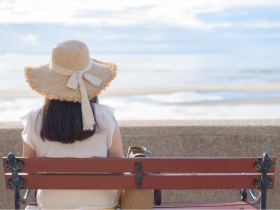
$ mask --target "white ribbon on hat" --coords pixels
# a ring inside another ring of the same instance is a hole
[[[81,104],[82,114],[83,126],[83,130],[94,130],[94,124],[95,122],[93,113],[90,104],[85,86],[84,80],[82,79],[85,79],[93,85],[99,86],[101,84],[102,80],[94,76],[87,73],[86,72],[92,67],[92,63],[91,60],[90,60],[87,66],[83,69],[79,71],[76,71],[62,67],[58,65],[53,62],[50,63],[50,66],[51,70],[59,74],[64,75],[70,76],[69,81],[68,79],[67,87],[71,88],[72,89],[77,89],[78,84],[79,84],[81,95]]]

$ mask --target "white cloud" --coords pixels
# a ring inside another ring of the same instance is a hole
[[[248,28],[280,28],[280,21],[272,21],[274,22],[267,20],[250,20],[252,21],[248,21],[240,24],[242,26]]]
[[[150,1],[150,0],[133,1],[129,0],[114,0],[98,1],[86,0],[82,1],[74,0],[53,0],[45,1],[27,0],[23,1],[21,0],[11,1],[1,1],[0,6],[1,14],[0,23],[57,23],[67,25],[84,24],[96,27],[141,25],[147,25],[147,27],[160,26],[176,26],[188,28],[203,29],[207,30],[222,27],[231,27],[230,23],[223,22],[215,24],[211,24],[205,23],[197,18],[197,14],[221,12],[228,8],[239,7],[274,6],[280,6],[280,1],[276,0],[218,0],[213,1],[205,0],[188,1],[184,0],[169,1],[157,0]]]
[[[120,34],[116,32],[115,32],[111,34],[110,33],[106,34],[102,34],[102,35],[96,37],[95,39],[100,40],[111,40],[128,39],[134,40],[151,41],[160,41],[164,39],[164,37],[162,35],[158,34],[152,34],[147,37],[144,37],[140,35],[130,34],[124,33]]]
[[[97,46],[96,45],[95,50],[102,52],[103,51],[110,51],[125,52],[130,51],[139,52],[145,51],[164,50],[173,50],[177,47],[167,44],[151,44],[147,45],[139,44],[125,44],[127,45],[119,44],[114,44],[116,45],[104,46],[100,46],[102,47]]]
[[[135,34],[131,32],[124,32],[120,31],[120,32],[114,30],[106,31],[106,33],[105,34],[103,30],[94,30],[94,31],[90,33],[90,35],[91,39],[98,40],[103,40],[101,41],[108,40],[118,40],[122,39],[131,40],[152,41],[160,41],[165,39],[166,38],[162,34],[156,33],[152,33],[148,35],[150,36],[143,36],[143,34],[139,33]],[[76,33],[76,36],[77,34],[79,38],[84,38],[86,39],[90,36],[86,33]]]
[[[280,38],[280,33],[270,34],[265,33],[263,34],[259,34],[259,32],[256,36],[256,34],[240,34],[235,32],[231,32],[229,33],[224,33],[220,36],[222,36],[226,38],[244,39],[265,39],[276,38]]]
[[[38,40],[36,35],[32,34],[28,34],[26,35],[25,35],[21,37],[22,41],[28,43],[28,44],[37,45],[38,44]]]
[[[143,41],[160,41],[164,39],[164,37],[162,35],[158,34],[153,34],[147,37],[136,37]]]

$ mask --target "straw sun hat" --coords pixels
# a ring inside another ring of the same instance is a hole
[[[45,65],[25,67],[25,77],[31,88],[40,94],[50,99],[54,99],[64,101],[80,102],[82,107],[83,129],[86,130],[94,130],[94,119],[89,100],[91,99],[105,89],[116,76],[117,66],[113,63],[107,63],[90,58],[88,47],[83,42],[75,40],[67,40],[58,43],[53,47],[51,61]]]

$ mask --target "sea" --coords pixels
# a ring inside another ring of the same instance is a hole
[[[128,54],[103,55],[91,55],[94,59],[116,63],[118,67],[117,77],[111,83],[110,88],[124,89],[143,88],[148,89],[161,88],[184,87],[190,85],[231,85],[270,84],[280,82],[280,62],[279,55],[265,55],[259,54],[255,55],[241,54]],[[115,108],[115,117],[119,120],[178,120],[201,119],[273,119],[280,118],[280,103],[271,103],[268,99],[267,104],[265,98],[280,98],[280,92],[263,92],[260,87],[252,92],[243,92],[236,90],[227,91],[223,90],[188,91],[171,93],[151,94],[132,95],[99,96],[99,103],[108,105]],[[30,89],[24,78],[23,70],[24,66],[45,64],[49,62],[51,58],[50,55],[6,54],[0,56],[0,91],[13,90],[30,90]],[[32,109],[42,105],[44,101],[43,97],[33,98],[13,98],[12,95],[9,99],[5,98],[0,98],[0,121],[18,121]],[[262,103],[254,102],[248,102],[248,99],[260,99]],[[237,103],[230,103],[237,100],[240,101]]]

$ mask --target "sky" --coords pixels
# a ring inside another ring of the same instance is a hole
[[[275,55],[280,53],[280,0],[275,0],[167,0],[154,0],[128,1],[116,0],[112,1],[106,0],[99,1],[89,0],[50,0],[46,1],[14,0],[0,0],[0,54],[50,54],[54,44],[62,40],[73,39],[81,40],[87,44],[92,54],[226,54],[244,54]]]

